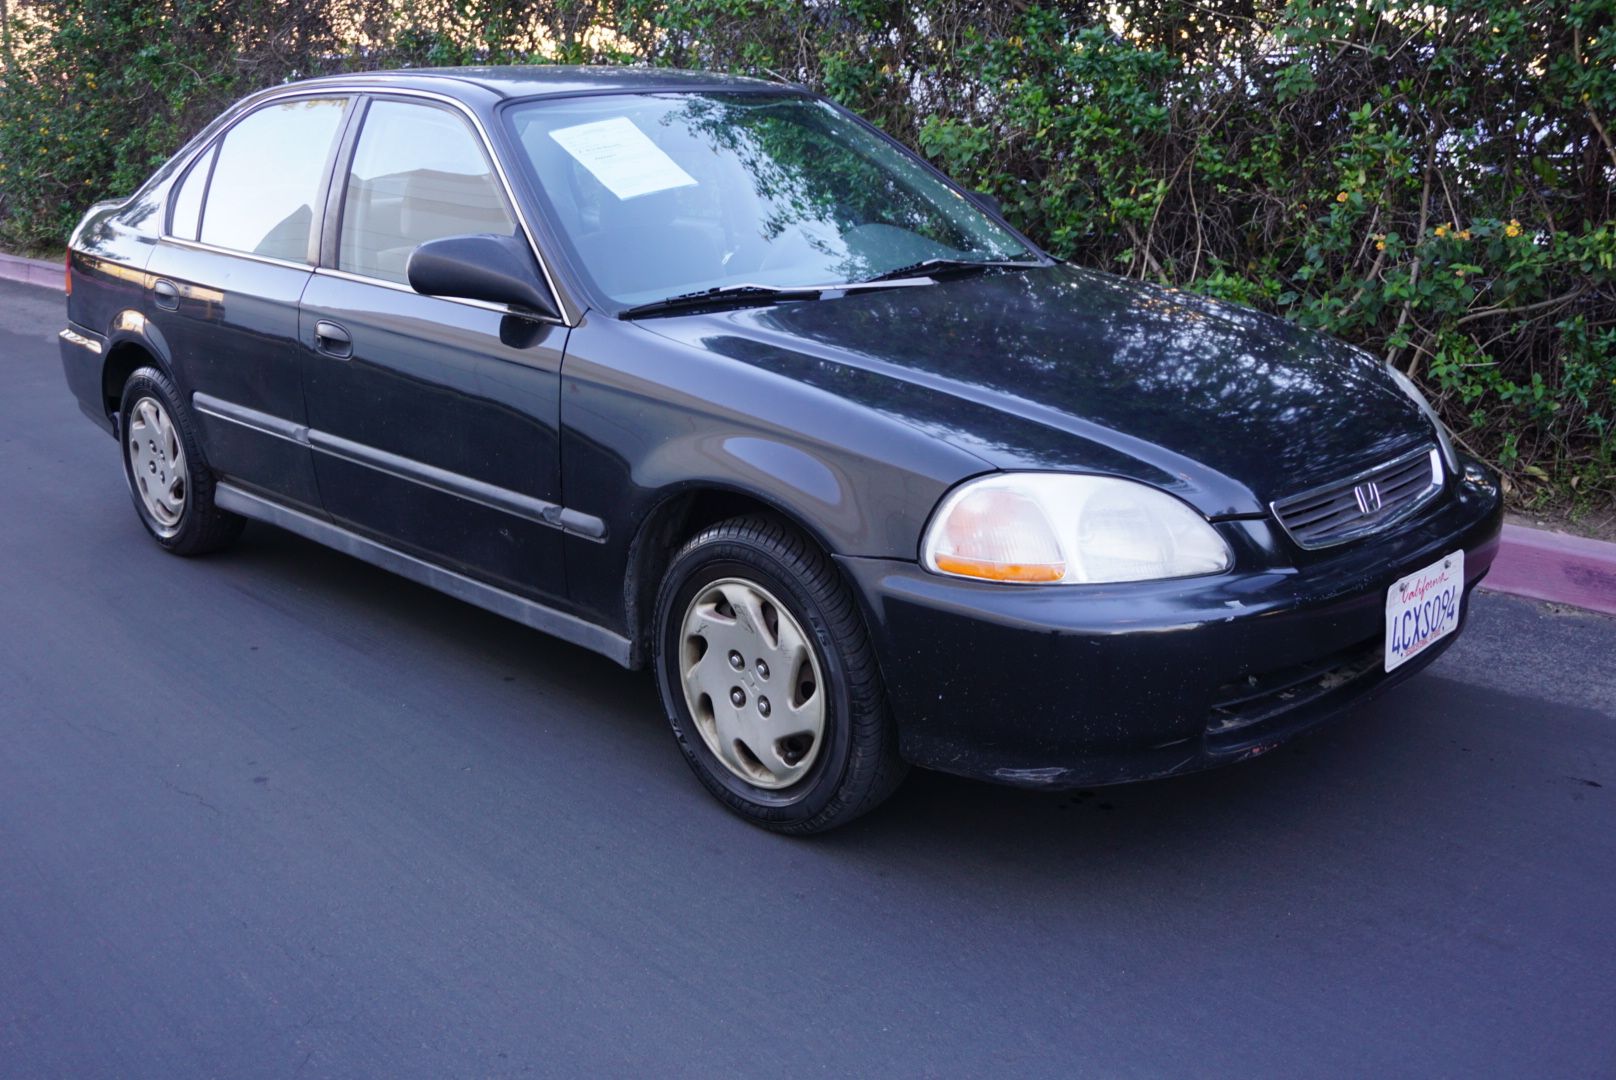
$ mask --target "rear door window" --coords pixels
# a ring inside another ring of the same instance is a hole
[[[337,269],[365,277],[405,283],[408,255],[423,242],[458,235],[488,233],[504,236],[515,235],[517,227],[480,140],[460,115],[436,106],[383,99],[369,105],[355,148],[343,203]]]
[[[340,128],[346,101],[339,98],[297,99],[257,110],[229,129],[219,146],[199,226],[202,243],[265,257],[307,263],[316,205],[334,139]]]

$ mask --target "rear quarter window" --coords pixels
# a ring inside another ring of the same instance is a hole
[[[195,241],[198,235],[203,197],[212,168],[217,148],[211,147],[194,161],[179,186],[174,199],[169,230],[170,235],[182,239]]]

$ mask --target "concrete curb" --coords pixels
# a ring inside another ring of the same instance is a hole
[[[62,263],[27,258],[0,253],[0,279],[15,281],[37,286],[53,288],[61,291],[64,287],[64,269]]]
[[[1545,530],[1505,524],[1498,555],[1482,587],[1493,591],[1569,605],[1616,616],[1616,544]]]
[[[1564,604],[1616,616],[1616,544],[1514,525],[1505,525],[1499,553],[1483,587],[1491,591]],[[59,263],[0,254],[0,279],[62,290],[63,270]]]

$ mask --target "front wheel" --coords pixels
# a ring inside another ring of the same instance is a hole
[[[733,812],[760,826],[797,835],[818,832],[849,822],[886,798],[905,774],[872,647],[855,602],[829,558],[799,532],[772,518],[751,515],[711,526],[685,544],[673,559],[658,596],[655,661],[663,701],[680,748],[703,784]]]

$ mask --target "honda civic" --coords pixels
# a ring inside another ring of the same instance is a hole
[[[700,73],[542,66],[354,73],[274,87],[227,109],[128,198],[92,207],[71,238],[61,359],[82,411],[116,439],[138,519],[155,543],[181,556],[226,548],[250,518],[282,528],[653,674],[678,748],[707,790],[746,820],[783,832],[813,833],[849,821],[889,795],[909,764],[1030,788],[1090,786],[1161,777],[1253,757],[1423,668],[1452,643],[1501,531],[1497,476],[1457,448],[1416,385],[1381,359],[1272,316],[1057,261],[1009,225],[989,198],[965,190],[849,111],[793,86]]]

